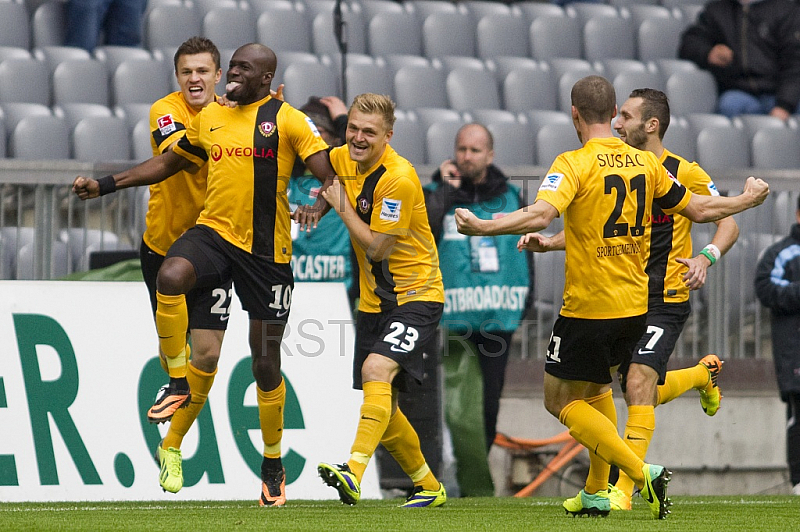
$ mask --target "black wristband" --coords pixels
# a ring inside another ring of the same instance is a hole
[[[116,191],[116,183],[113,175],[107,175],[97,180],[99,188],[99,195],[102,196]]]

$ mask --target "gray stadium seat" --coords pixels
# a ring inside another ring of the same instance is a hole
[[[408,12],[414,14],[420,22],[424,21],[429,15],[436,13],[450,13],[459,12],[459,8],[456,3],[446,0],[405,0],[404,4]]]
[[[44,63],[47,67],[51,75],[59,64],[67,60],[91,60],[91,54],[83,48],[67,46],[44,46],[46,47],[36,48],[33,51],[33,56]]]
[[[513,56],[526,57],[530,54],[529,25],[524,18],[518,16],[494,14],[481,18],[477,25],[476,34],[477,55],[482,58],[487,59],[499,56]]]
[[[63,60],[55,69],[52,76],[53,92],[53,104],[58,105],[73,103],[87,103],[108,106],[110,102],[108,86],[108,77],[106,67],[100,62],[94,59]]]
[[[155,59],[147,60],[134,59],[121,62],[112,76],[113,99],[116,106],[131,103],[152,103],[170,93],[171,89],[167,69],[163,63]]]
[[[664,58],[676,58],[683,26],[681,21],[673,18],[646,19],[638,26],[637,35],[637,55],[640,60],[647,61]]]
[[[11,58],[0,62],[0,103],[15,103],[20,102],[50,105],[51,101],[49,73],[47,66],[43,63],[35,59],[23,59]]]
[[[427,67],[409,65],[399,69],[394,78],[394,91],[397,106],[402,109],[413,109],[421,107],[445,108],[449,107],[445,83],[445,76],[441,71],[431,66]]]
[[[513,15],[511,7],[504,3],[491,0],[460,0],[459,5],[476,23],[484,17],[491,15]]]
[[[397,54],[390,54],[380,58],[385,62],[390,72],[393,77],[402,66],[415,66],[427,68],[432,66],[431,60],[426,57],[417,55]]]
[[[704,8],[704,4],[702,2],[698,3],[685,4],[677,7],[682,15],[683,20],[685,25],[690,25],[694,23],[697,19],[697,18]]]
[[[256,27],[257,41],[273,49],[278,54],[283,51],[312,52],[311,33],[311,26],[304,13],[296,10],[271,10],[261,13],[258,17]]]
[[[234,8],[217,7],[212,9],[204,16],[202,26],[202,34],[213,41],[219,49],[228,48],[235,49],[244,44],[256,41],[256,26],[254,17],[250,11]]]
[[[291,0],[248,0],[252,11],[259,17],[261,13],[268,12],[274,12],[287,10],[305,12],[305,4],[298,5]]]
[[[277,66],[274,78],[273,79],[272,86],[276,88],[278,83],[284,83],[284,72],[288,66],[295,63],[302,64],[319,64],[320,62],[319,58],[314,53],[296,52],[285,51],[277,55]],[[221,79],[220,85],[224,91],[224,84]],[[223,68],[223,78],[225,78],[226,68]]]
[[[567,113],[561,111],[551,110],[539,110],[533,109],[520,113],[520,121],[525,120],[531,129],[532,133],[536,136],[538,132],[544,125],[552,123],[559,124],[572,124],[571,116]]]
[[[658,73],[647,71],[625,71],[620,73],[613,78],[613,84],[616,94],[618,107],[622,105],[634,89],[649,88],[664,91],[664,83],[661,77]]]
[[[423,46],[424,55],[430,58],[445,56],[476,56],[475,24],[468,14],[457,13],[434,13],[426,17],[422,26]]]
[[[105,45],[96,47],[93,53],[94,57],[99,61],[104,64],[108,72],[109,76],[113,75],[117,67],[126,60],[135,59],[149,60],[153,59],[153,55],[147,50],[140,48],[125,46],[118,46]],[[165,58],[171,66],[173,62],[173,57]]]
[[[750,166],[750,144],[746,133],[740,129],[733,127],[710,126],[703,129],[698,133],[696,149],[697,162],[707,170],[725,168],[745,168]]]
[[[543,16],[537,18],[532,22],[529,33],[533,59],[548,60],[552,58],[582,58],[582,48],[581,23],[574,17],[563,17]]]
[[[368,25],[368,49],[370,54],[374,56],[384,56],[393,54],[422,55],[422,35],[421,26],[414,15],[407,13],[399,13],[383,12],[374,16]]]
[[[562,17],[566,16],[564,9],[559,5],[546,2],[532,1],[522,1],[513,3],[513,9],[519,11],[522,16],[531,24],[535,18],[542,16],[555,16]]]
[[[593,68],[604,77],[609,80],[613,80],[616,76],[622,72],[644,72],[648,71],[648,66],[643,62],[633,59],[609,58],[604,58],[593,63]]]
[[[8,46],[0,46],[0,63],[4,60],[12,58],[25,59],[29,59],[33,57],[30,51],[26,49],[20,47]]]
[[[765,128],[758,130],[752,138],[752,165],[756,168],[779,169],[796,169],[800,167],[800,135],[796,129],[785,128]]]
[[[747,114],[738,116],[732,119],[734,125],[743,129],[747,132],[751,140],[756,132],[762,129],[770,129],[775,128],[782,129],[787,127],[787,123],[779,118],[768,115],[756,114]]]
[[[51,249],[50,270],[45,278],[56,279],[66,276],[70,271],[67,253],[67,246],[63,242],[57,241],[51,242]],[[29,243],[21,247],[17,256],[17,279],[22,280],[33,280],[35,271],[34,258],[35,248],[34,243]]]
[[[629,18],[634,28],[639,28],[641,24],[644,20],[653,19],[662,21],[673,18],[670,10],[662,5],[659,5],[657,0],[650,3],[645,3],[640,0],[636,1],[624,6],[620,11],[624,18]],[[627,16],[624,15],[627,11]]]
[[[619,11],[613,6],[604,3],[586,2],[571,2],[564,8],[567,15],[578,19],[582,25],[592,18],[597,17],[620,18]]]
[[[113,107],[114,115],[125,119],[128,125],[128,127],[132,129],[141,120],[149,121],[149,116],[151,105],[150,103],[129,103],[127,104],[123,104]]]
[[[499,83],[503,83],[508,74],[513,70],[518,69],[545,69],[549,70],[549,66],[545,63],[537,61],[529,57],[507,56],[496,56],[485,60],[485,64],[486,68],[494,73]]]
[[[369,92],[388,95],[394,99],[394,84],[393,77],[389,69],[383,61],[370,64],[348,64],[346,71],[347,90],[348,90],[347,100],[351,100],[351,97],[359,94]]]
[[[80,271],[88,269],[88,256],[90,252],[104,250],[115,250],[120,249],[120,243],[117,235],[109,231],[104,231],[97,229],[70,228],[72,229],[62,229],[59,233],[59,240],[67,245],[68,256],[72,264],[73,271]]]
[[[406,11],[405,5],[401,2],[397,2],[393,0],[369,0],[365,2],[362,2],[361,7],[365,22],[368,26],[370,20],[377,14],[382,12],[405,13]]]
[[[669,78],[672,74],[677,72],[694,71],[698,70],[697,65],[691,61],[674,58],[660,58],[649,62],[649,64],[654,65],[665,80]]]
[[[468,111],[462,112],[462,117],[465,122],[477,122],[487,126],[493,124],[501,124],[516,123],[518,122],[516,114],[510,111],[498,109],[474,109]]]
[[[31,22],[32,44],[34,48],[39,48],[45,46],[59,46],[64,44],[66,29],[66,2],[59,0],[53,0],[42,4],[36,8]]]
[[[427,164],[439,166],[443,161],[454,157],[454,145],[455,137],[458,131],[463,124],[463,120],[456,122],[438,122],[433,124],[427,129],[426,140]]]
[[[534,136],[528,124],[515,122],[511,123],[498,123],[486,124],[494,139],[494,163],[500,165],[535,165],[535,148]]]
[[[72,131],[79,121],[85,118],[98,116],[103,117],[110,117],[114,115],[111,109],[107,106],[93,103],[67,103],[53,107],[53,115],[63,118],[66,122],[69,131]]]
[[[146,14],[146,23],[145,38],[146,46],[149,50],[160,49],[169,49],[176,48],[190,37],[201,34],[202,22],[198,11],[187,5],[178,4],[174,5],[159,5]]]
[[[449,105],[453,109],[461,111],[467,111],[471,109],[500,109],[500,97],[496,81],[493,74],[485,70],[479,71],[472,69],[456,68],[447,75],[446,83]]]
[[[463,123],[462,114],[452,109],[446,108],[416,108],[413,112],[423,129],[423,133],[427,132],[428,128],[436,123],[445,122],[452,122]]]
[[[504,108],[511,111],[520,112],[530,109],[555,109],[557,105],[557,84],[552,72],[549,68],[517,68],[508,73],[503,82],[503,90]]]
[[[287,66],[283,77],[285,85],[284,96],[287,102],[296,107],[300,107],[312,96],[323,96],[339,94],[337,76],[331,67],[321,64],[295,64]]]
[[[688,123],[686,119],[682,117],[678,117],[673,115],[670,119],[670,124],[663,138],[663,145],[672,152],[690,161],[696,160],[696,134]]]
[[[61,118],[50,115],[51,116],[28,116],[20,120],[14,128],[9,140],[9,155],[14,158],[32,160],[40,159],[55,160],[70,159],[69,132],[65,121]]]
[[[7,137],[9,137],[20,120],[29,116],[54,116],[50,107],[42,104],[26,103],[12,103],[10,104],[0,104],[0,108],[4,119]]]
[[[0,3],[0,46],[10,46],[19,47],[27,49],[30,48],[31,42],[29,16],[25,5],[21,3],[4,1]]]
[[[584,73],[584,75],[589,75],[597,73],[591,63],[585,59],[577,58],[553,58],[546,62],[550,67],[554,75],[557,79],[567,72],[579,71]]]
[[[685,116],[686,120],[695,133],[698,134],[703,129],[707,127],[713,127],[730,128],[734,126],[733,122],[727,117],[721,114],[709,113],[692,113]]]
[[[0,227],[0,278],[5,279],[17,279],[17,262],[18,252],[24,247],[34,242],[34,227]]]
[[[142,119],[137,122],[132,131],[131,135],[132,159],[141,162],[145,161],[153,156],[153,152],[151,142],[151,133],[148,119]]]
[[[431,64],[437,68],[441,68],[446,75],[457,68],[464,68],[472,70],[484,71],[488,69],[484,61],[478,58],[469,56],[443,56],[431,60]]]
[[[395,111],[396,118],[393,135],[390,141],[390,145],[402,156],[415,165],[421,165],[425,163],[425,132],[414,114],[401,111]]]
[[[629,22],[621,17],[595,16],[587,20],[583,28],[583,49],[585,58],[592,61],[608,58],[614,58],[633,59],[636,54],[634,32]]]
[[[333,17],[329,14],[320,13],[314,18],[312,23],[313,49],[314,53],[331,55],[340,53],[334,31]],[[343,10],[343,19],[346,23],[347,37],[347,53],[362,54],[367,52],[366,35],[366,26],[361,11]]]
[[[191,5],[193,5],[196,11],[198,11],[202,18],[204,17],[210,12],[215,9],[240,9],[237,0],[192,0]]]
[[[692,113],[712,113],[716,111],[717,97],[717,87],[713,76],[707,71],[699,69],[695,71],[677,71],[668,77],[666,83],[666,93],[670,102],[671,112],[680,116]]]
[[[537,164],[549,168],[557,156],[563,152],[577,149],[581,147],[573,123],[564,124],[554,123],[545,124],[540,128],[536,135],[536,142],[535,142],[537,157],[536,156]]]
[[[572,88],[577,81],[594,73],[577,70],[570,70],[561,75],[558,80],[558,109],[571,114],[571,94]]]
[[[78,160],[92,162],[123,160],[131,160],[130,131],[124,119],[114,116],[107,117],[96,116],[85,118],[78,122],[72,133],[73,157]]]

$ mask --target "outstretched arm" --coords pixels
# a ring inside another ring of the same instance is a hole
[[[152,158],[128,170],[96,180],[79,175],[73,182],[73,191],[83,200],[94,198],[109,193],[119,189],[152,184],[160,182],[180,171],[191,167],[193,163],[170,150],[162,154]]]
[[[769,193],[769,185],[764,181],[751,176],[746,181],[742,194],[734,197],[698,195],[694,194],[685,208],[680,213],[694,222],[702,223],[715,221],[760,205],[765,200]]]
[[[490,236],[508,234],[522,234],[541,231],[546,228],[559,213],[554,206],[542,200],[537,200],[533,205],[529,205],[500,218],[489,220],[480,219],[467,209],[459,208],[455,210],[455,217],[458,231],[467,235],[483,235]]]

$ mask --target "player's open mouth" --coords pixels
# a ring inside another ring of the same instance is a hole
[[[241,82],[231,81],[226,84],[226,92],[230,93],[231,92],[232,92],[241,85]]]
[[[188,90],[192,95],[197,96],[201,95],[204,91],[203,87],[195,86],[194,87],[190,87]]]

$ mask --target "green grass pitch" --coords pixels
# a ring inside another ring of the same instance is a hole
[[[461,531],[465,530],[508,531],[591,531],[595,532],[642,531],[746,531],[751,532],[796,530],[800,521],[800,497],[773,496],[673,497],[673,513],[664,521],[652,521],[646,503],[635,498],[633,511],[613,512],[606,518],[573,518],[565,515],[559,498],[479,498],[451,499],[444,507],[429,509],[403,509],[395,507],[401,500],[362,500],[357,506],[347,507],[336,501],[290,500],[285,508],[260,508],[255,501],[211,501],[171,502],[167,500],[142,502],[0,503],[0,531],[84,530],[89,531],[121,530],[164,531],[303,531],[347,530],[352,531]]]

